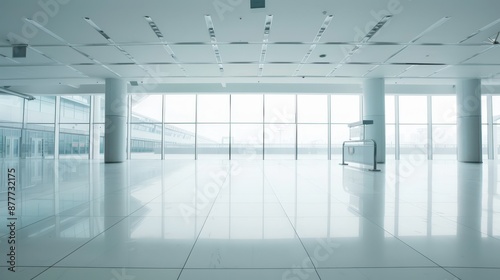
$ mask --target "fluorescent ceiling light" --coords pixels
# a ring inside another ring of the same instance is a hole
[[[212,45],[219,68],[220,72],[224,72],[221,55],[217,44],[217,41],[215,33],[214,25],[212,19],[210,15],[205,15],[205,18],[206,24]]]
[[[265,22],[264,35],[260,58],[259,61],[259,76],[262,76],[263,72],[264,65],[267,53],[267,49],[268,45],[266,44],[270,41],[268,40],[270,33],[271,27],[273,19],[273,15],[267,15],[266,18]]]
[[[363,43],[365,43],[369,41],[392,17],[392,15],[388,15],[386,16],[385,16],[371,29],[361,41]]]
[[[22,93],[8,89],[9,88],[0,87],[0,92],[6,94],[15,96],[29,100],[35,100],[35,98],[34,96]]]
[[[470,35],[464,39],[457,43],[462,43],[477,35],[482,32],[494,26],[499,23],[500,23],[500,18],[496,20],[485,26],[474,32]]]
[[[450,19],[452,17],[443,17],[435,23],[430,26],[421,33],[411,40],[410,43],[414,43],[425,35],[442,25]]]
[[[295,70],[293,76],[297,76],[299,72],[303,66],[308,60],[315,49],[317,45],[316,45],[321,39],[324,33],[330,24],[333,18],[333,15],[328,15],[325,19],[317,33],[313,40],[313,44],[310,47],[305,55],[302,59],[300,63]]]
[[[24,18],[25,21],[29,23],[43,31],[54,38],[58,40],[82,55],[86,57],[95,63],[101,66],[111,72],[115,75],[119,77],[121,77],[121,75],[117,73],[99,61],[91,57],[91,56],[80,50],[71,44],[61,37],[56,34],[50,30],[46,28],[37,22],[33,20],[28,18]]]
[[[178,66],[184,74],[186,74],[186,70],[184,68],[181,64],[173,50],[171,48],[169,44],[165,41],[163,33],[160,30],[158,26],[150,16],[144,16],[145,19],[149,25],[152,30],[158,38],[162,44],[162,46]]]

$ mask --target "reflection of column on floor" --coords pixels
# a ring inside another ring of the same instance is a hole
[[[360,198],[360,210],[361,214],[364,219],[361,219],[360,230],[360,235],[364,242],[367,249],[366,253],[375,258],[380,257],[380,252],[384,251],[384,230],[373,230],[374,226],[373,223],[381,227],[384,227],[385,193],[385,173],[381,173],[365,172],[363,173],[363,190],[362,195]]]
[[[462,251],[459,253],[475,258],[472,256],[481,254],[481,246],[482,198],[482,185],[483,181],[482,176],[482,167],[483,166],[465,163],[458,163],[457,172],[458,176],[457,181],[458,185],[457,188],[457,217],[458,227],[457,232],[458,240],[458,247]]]
[[[493,236],[493,229],[494,213],[495,215],[494,208],[494,199],[497,192],[498,184],[497,168],[497,163],[494,161],[488,161],[488,199],[487,212],[488,230],[488,234],[489,236]]]
[[[470,228],[477,238],[481,238],[481,225],[482,203],[482,192],[483,178],[482,165],[477,165],[466,163],[458,163],[458,176],[457,180],[458,184],[458,199],[457,203],[458,205],[457,218],[458,224],[466,226],[467,228],[460,226],[459,225],[457,233],[460,238],[461,234],[470,236]]]
[[[363,247],[367,251],[363,252],[374,258],[380,258],[380,252],[384,251],[384,230],[372,230],[375,228],[384,226],[385,210],[385,173],[380,173],[368,172],[360,169],[348,168],[343,168],[343,186],[346,191],[350,193],[351,197],[351,203],[350,207],[358,212],[360,216],[360,230],[359,234],[363,243]]]
[[[119,163],[121,164],[104,165],[104,226],[106,229],[114,225],[119,218],[127,216],[129,213],[129,201],[130,191],[128,183],[129,179],[128,167],[126,163]],[[129,232],[127,227],[127,230],[121,230],[119,236],[114,234],[109,237],[115,239],[118,238],[123,238],[124,241],[128,236]],[[111,242],[106,242],[106,244],[113,244],[118,240],[114,240]]]

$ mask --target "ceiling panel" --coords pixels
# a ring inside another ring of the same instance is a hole
[[[215,53],[211,45],[175,45],[171,47],[178,58],[180,62],[199,63],[216,63]],[[224,53],[221,53],[222,61],[224,61]]]
[[[170,65],[162,65],[146,66],[146,67],[150,72],[154,74],[156,73],[160,76],[167,76],[184,77],[186,74],[178,65],[174,64]]]
[[[345,46],[333,45],[321,45],[321,44],[316,46],[315,50],[314,50],[309,58],[308,62],[338,62],[342,60],[345,56],[348,53],[345,53]],[[326,57],[322,58],[319,56],[322,55],[326,55]]]
[[[131,61],[120,51],[116,48],[112,46],[93,46],[89,47],[78,47],[78,49],[89,55],[93,58],[96,59],[102,63],[131,63]]]
[[[121,76],[125,78],[130,77],[139,77],[148,78],[150,77],[147,72],[144,71],[144,70],[137,66],[131,65],[112,65],[108,67],[110,68]]]
[[[248,13],[237,15],[228,15],[228,18],[222,20],[216,15],[212,15],[216,35],[218,42],[261,42],[264,38],[264,31],[266,16],[266,14],[262,13],[257,14],[248,12]],[[274,30],[271,29],[270,39],[273,37]],[[208,40],[208,34],[207,36],[205,40]]]
[[[80,71],[90,77],[105,78],[117,78],[117,76],[108,70],[101,66],[97,65],[77,65],[72,67]]]
[[[92,63],[92,61],[86,57],[69,47],[63,46],[59,47],[37,47],[37,49],[41,51],[50,57],[60,62],[67,64],[90,63]]]
[[[378,67],[377,67],[370,72],[365,73],[365,77],[370,78],[392,77],[396,77],[406,69],[408,68],[408,66],[394,65],[382,65]]]
[[[456,64],[478,53],[487,48],[484,46],[410,46],[387,62],[392,63],[435,63]]]
[[[26,79],[49,78],[60,78],[77,77],[75,78],[85,77],[65,66],[25,66],[23,67],[0,67],[0,77],[3,79]]]
[[[349,62],[383,62],[389,58],[392,55],[403,48],[402,46],[362,46],[355,54],[350,57]]]
[[[352,65],[346,64],[337,69],[334,73],[333,76],[344,76],[351,77],[356,76],[361,77],[373,67],[372,65]],[[332,69],[334,69],[333,65],[332,64]]]
[[[473,63],[492,64],[500,64],[500,45],[495,45],[495,47],[466,62],[467,63]]]
[[[183,65],[186,70],[188,76],[192,76],[199,77],[207,76],[211,77],[216,76],[222,76],[220,71],[218,65],[214,64],[202,64],[198,65],[190,64],[192,65],[186,64],[184,65]]]
[[[174,61],[167,51],[163,46],[157,45],[151,45],[147,46],[124,46],[123,48],[130,54],[140,63],[173,63]]]
[[[18,62],[18,64],[28,65],[33,64],[54,64],[54,62],[30,48],[27,49],[26,57],[24,58],[14,58],[14,60]],[[3,47],[5,48],[0,48],[0,54],[1,54],[7,57],[12,58],[12,48],[10,47]],[[11,61],[7,60],[9,63],[7,64],[12,64],[17,65]]]
[[[309,49],[310,45],[269,45],[267,53],[266,61],[271,62],[300,62],[306,54]]]
[[[414,65],[414,66],[407,68],[407,69],[404,73],[400,73],[398,77],[427,77],[437,71],[445,67],[441,65],[437,66],[428,66]]]
[[[260,56],[262,47],[262,45],[258,44],[240,44],[236,45],[219,45],[219,49],[224,62],[257,62],[260,60]]]
[[[500,67],[496,66],[466,66],[461,65],[457,66],[453,66],[448,68],[441,71],[432,77],[455,78],[487,78],[500,72]]]
[[[224,76],[252,76],[254,77],[258,75],[259,71],[259,69],[258,64],[225,64],[224,67]]]
[[[294,73],[296,68],[297,68],[297,64],[266,64],[264,68],[263,75],[264,76],[282,76],[289,77]]]
[[[298,76],[316,76],[325,77],[332,69],[334,65],[326,64],[304,64],[298,74]]]

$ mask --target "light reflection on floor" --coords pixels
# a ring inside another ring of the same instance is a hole
[[[126,163],[105,165],[101,162],[80,160],[25,160],[1,162],[0,215],[0,246],[1,250],[0,279],[203,279],[500,279],[500,192],[497,161],[486,161],[482,164],[463,164],[453,161],[439,160],[414,163],[410,161],[391,161],[381,166],[382,172],[375,173],[338,165],[337,161],[309,160],[226,161],[222,160],[133,160]],[[16,273],[8,272],[7,254],[8,250],[7,171],[10,167],[17,170],[16,211]]]

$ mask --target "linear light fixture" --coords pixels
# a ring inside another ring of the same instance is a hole
[[[369,41],[392,17],[392,15],[386,15],[369,31],[361,41],[361,43],[365,43]]]
[[[219,69],[221,73],[224,72],[221,55],[217,43],[213,21],[210,15],[205,15],[205,20],[213,50],[214,50],[215,55],[217,63],[218,63]]]
[[[52,37],[64,43],[69,44],[67,41],[53,32],[37,22],[29,18],[24,18],[25,21],[31,24],[39,29],[43,31]]]
[[[452,17],[447,16],[442,18],[435,23],[430,26],[414,38],[410,41],[410,43],[414,43],[420,39],[425,35],[439,27],[449,20]]]
[[[162,44],[163,47],[166,51],[171,57],[174,61],[184,73],[186,72],[184,68],[181,64],[176,55],[170,46],[165,40],[163,33],[160,30],[158,26],[150,16],[144,16],[145,19],[149,25],[152,30],[158,38]]]
[[[269,41],[269,37],[273,19],[273,15],[267,15],[266,18],[265,22],[264,35],[260,58],[259,61],[259,76],[263,75],[264,64],[266,59],[268,45],[267,44]]]
[[[359,43],[367,43],[392,17],[392,15],[386,15],[363,37]],[[360,49],[362,45],[358,44],[357,43],[349,52],[326,76],[328,77],[333,75],[340,67],[344,65],[346,61],[347,61]],[[379,66],[377,66],[369,70],[369,72],[365,73],[364,77],[365,76]]]
[[[494,26],[499,23],[500,23],[500,18],[496,20],[481,28],[474,32],[464,39],[458,42],[459,44],[464,42],[479,34],[484,31]]]
[[[143,66],[128,52],[116,43],[109,35],[104,32],[102,28],[101,28],[94,22],[88,17],[84,17],[84,20],[94,29],[101,35],[117,49],[130,60],[138,67],[140,68],[147,73],[150,77],[154,76],[148,69]]]
[[[121,75],[111,69],[107,66],[100,62],[71,44],[64,39],[42,25],[37,22],[33,20],[28,18],[24,18],[25,21],[29,23],[48,34],[49,35],[59,41],[63,43],[77,52],[86,57],[95,63],[101,66],[111,72],[115,75],[119,77],[121,77]]]
[[[413,44],[424,36],[442,25],[450,19],[451,17],[447,16],[440,19],[436,22],[427,28],[411,40],[410,40],[409,44]],[[406,45],[400,49],[387,58],[383,63],[386,63],[391,59],[402,52],[410,46],[411,45]],[[381,65],[378,65],[368,70],[368,72],[363,75],[363,77],[367,75],[380,66]],[[399,74],[398,77],[410,69],[410,67],[409,67]]]
[[[31,100],[35,100],[35,97],[31,95],[26,94],[15,91],[9,89],[4,87],[0,87],[0,92],[10,95],[16,96],[31,101]]]
[[[294,73],[293,76],[297,76],[303,66],[308,60],[315,49],[317,45],[317,44],[321,39],[324,33],[330,24],[333,18],[333,15],[328,15],[325,19],[313,40],[313,44],[310,47],[305,55],[302,59],[300,64],[296,68]]]
[[[19,62],[13,59],[2,54],[0,54],[0,58],[1,57],[7,60],[8,60],[17,64],[19,64]]]

